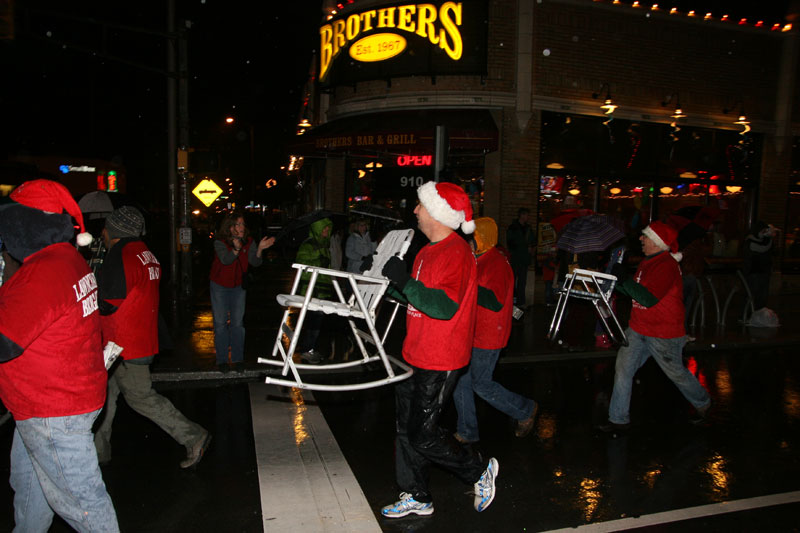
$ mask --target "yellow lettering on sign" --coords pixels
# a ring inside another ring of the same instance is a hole
[[[390,8],[384,8],[378,10],[378,28],[394,27],[394,16],[396,8],[392,7]]]
[[[346,35],[348,42],[356,38],[360,32],[360,27],[361,21],[360,17],[356,16],[349,16],[346,22]]]
[[[397,29],[410,32],[414,32],[416,27],[414,22],[412,21],[412,17],[416,11],[416,6],[411,5],[409,6],[400,6],[398,9],[398,20]]]
[[[406,49],[407,41],[403,36],[395,34],[383,33],[366,36],[350,46],[349,53],[350,57],[358,61],[365,62],[374,62],[386,60],[399,54]]]
[[[428,4],[423,4],[418,6],[417,10],[418,14],[417,30],[416,33],[421,37],[426,38],[430,36],[431,44],[438,44],[438,35],[435,29],[434,24],[437,18],[437,14],[435,6]]]
[[[462,22],[462,3],[448,2],[442,5],[440,12],[440,20],[443,27],[439,33],[439,45],[453,60],[460,60],[463,49],[463,42],[458,27]],[[448,43],[446,36],[450,37],[451,43]]]
[[[428,39],[431,44],[439,46],[454,61],[460,60],[463,53],[463,40],[459,30],[462,23],[463,9],[462,2],[444,2],[438,9],[432,4],[408,4],[395,7],[382,8],[349,15],[346,19],[338,19],[320,27],[320,59],[319,80],[324,81],[328,74],[331,64],[342,49],[352,42],[356,41],[350,49],[350,56],[360,61],[381,61],[395,56],[405,50],[407,42],[401,35],[384,33],[366,36],[359,40],[359,36],[378,28],[393,28],[398,31],[412,33]],[[386,45],[379,49],[373,47],[381,40]],[[380,35],[380,39],[366,40]],[[398,52],[398,42],[402,42],[401,48]],[[358,50],[354,50],[355,45],[361,46]]]

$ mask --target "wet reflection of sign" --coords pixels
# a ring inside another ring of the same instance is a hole
[[[206,207],[210,206],[223,192],[221,188],[212,180],[208,179],[204,179],[198,184],[192,192]]]

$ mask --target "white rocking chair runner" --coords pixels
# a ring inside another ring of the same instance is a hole
[[[394,301],[394,308],[382,335],[378,331],[375,323],[378,307],[390,282],[380,274],[387,260],[393,256],[403,257],[409,248],[414,231],[409,229],[390,231],[379,245],[374,256],[371,268],[360,274],[299,264],[292,265],[297,271],[290,294],[281,294],[277,296],[278,303],[286,308],[272,351],[272,358],[259,358],[257,362],[281,367],[281,377],[267,376],[265,383],[313,390],[334,391],[362,390],[390,384],[409,377],[414,370],[404,362],[385,353],[384,343],[397,314],[400,303]],[[295,363],[293,358],[308,310],[346,317],[362,358],[351,361],[318,365]],[[386,374],[372,381],[333,385],[303,381],[301,371],[323,371],[356,367],[377,361],[381,362]],[[313,297],[314,288],[320,275],[330,276],[337,300],[327,300]],[[309,273],[310,277],[305,293],[298,293],[303,273]],[[295,327],[289,326],[289,317],[292,309],[299,309]],[[343,282],[349,284],[352,296],[347,300],[339,284]],[[367,331],[360,330],[353,320],[362,319],[367,327]],[[375,353],[370,354],[367,343],[374,347]],[[288,347],[284,343],[284,335],[288,340]]]

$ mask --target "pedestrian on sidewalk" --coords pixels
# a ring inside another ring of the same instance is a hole
[[[477,278],[478,288],[476,321],[471,360],[466,372],[460,378],[454,392],[454,399],[458,415],[456,438],[461,443],[473,443],[479,440],[478,424],[474,396],[478,395],[494,407],[517,421],[515,433],[517,437],[526,437],[534,427],[538,406],[535,401],[510,391],[492,379],[500,352],[507,344],[511,331],[513,300],[513,273],[507,260],[496,247],[498,231],[495,221],[487,217],[475,219],[474,245],[477,262]]]
[[[104,345],[110,341],[121,347],[120,361],[110,369],[106,406],[94,439],[100,464],[109,462],[112,456],[111,437],[118,396],[121,392],[130,408],[154,422],[187,450],[187,456],[180,464],[181,468],[193,467],[201,460],[211,440],[210,432],[186,418],[170,401],[153,390],[149,366],[158,350],[158,323],[160,263],[140,238],[145,229],[143,216],[135,207],[123,206],[107,217],[102,236],[108,253],[97,273],[99,304]]]
[[[778,232],[776,228],[759,220],[753,226],[745,239],[743,267],[742,269],[753,299],[753,309],[756,311],[767,306],[770,280],[772,269],[773,239]]]
[[[345,247],[345,253],[347,260],[347,272],[359,273],[363,272],[362,264],[363,260],[369,258],[375,251],[377,247],[377,243],[372,240],[369,232],[367,220],[363,218],[356,221],[355,231],[351,232],[347,239]]]
[[[528,270],[535,252],[536,240],[536,233],[531,227],[529,223],[530,212],[528,208],[523,207],[518,210],[517,218],[507,228],[506,239],[507,247],[510,253],[510,262],[514,275],[514,305],[524,309],[526,305],[526,289]]]
[[[0,235],[9,254],[21,262],[19,269],[0,286],[0,398],[15,420],[10,458],[10,484],[14,492],[15,531],[48,531],[56,512],[76,531],[119,532],[116,513],[103,481],[92,439],[92,426],[102,407],[105,397],[107,374],[104,365],[97,300],[97,283],[85,260],[70,242],[75,238],[75,221],[81,230],[76,240],[81,247],[90,243],[91,235],[85,232],[83,218],[77,205],[65,187],[53,181],[40,179],[23,183],[10,194],[14,202],[0,207]]]
[[[605,432],[623,431],[628,429],[630,424],[630,401],[634,376],[651,355],[664,372],[696,410],[696,414],[692,417],[692,423],[702,423],[711,405],[711,399],[697,379],[683,364],[682,351],[686,342],[682,279],[679,265],[673,255],[678,253],[677,232],[673,227],[659,221],[654,221],[642,231],[641,240],[645,257],[641,262],[633,278],[627,278],[624,268],[615,266],[613,273],[618,279],[615,289],[633,299],[631,314],[626,334],[629,344],[620,348],[616,360],[613,390],[608,413],[608,423],[600,425],[600,429]]]
[[[230,352],[230,362],[237,373],[244,372],[244,353],[245,331],[243,320],[246,302],[247,274],[249,266],[260,266],[262,262],[262,252],[274,243],[275,237],[264,237],[256,245],[250,236],[242,214],[237,212],[231,212],[224,217],[214,242],[214,258],[212,262],[210,274],[210,294],[214,327],[214,338],[217,367],[223,374],[229,371],[228,361]]]
[[[481,513],[493,502],[499,466],[496,458],[491,458],[487,466],[466,449],[453,443],[439,425],[443,407],[451,397],[459,377],[469,362],[476,317],[477,291],[476,261],[468,244],[454,230],[460,227],[465,233],[472,233],[475,227],[469,198],[460,186],[454,184],[427,182],[418,188],[419,203],[415,209],[419,230],[431,241],[416,254],[411,277],[404,262],[396,257],[390,258],[381,272],[408,303],[405,336],[402,352],[404,359],[414,370],[412,376],[397,384],[395,390],[397,429],[395,448],[396,462],[396,481],[402,491],[398,502],[381,508],[383,517],[398,518],[411,514],[430,515],[434,512],[432,496],[428,488],[429,469],[433,463],[443,467],[474,487],[474,508]]]
[[[314,222],[310,225],[308,237],[301,243],[296,255],[295,262],[323,268],[330,268],[331,257],[330,250],[330,240],[333,229],[333,224],[330,218],[324,218]],[[294,352],[299,354],[302,361],[309,364],[320,364],[326,359],[326,355],[320,352],[317,346],[321,330],[327,325],[325,313],[318,311],[307,311],[302,331]],[[329,275],[319,275],[314,286],[314,297],[322,299],[330,299],[334,294],[332,281]],[[309,272],[304,272],[301,277],[301,285],[298,292],[304,294],[312,276]]]

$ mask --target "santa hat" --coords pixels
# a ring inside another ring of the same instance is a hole
[[[74,218],[78,222],[79,233],[77,237],[77,246],[88,246],[93,241],[90,233],[86,232],[82,214],[76,202],[66,188],[59,183],[44,179],[38,179],[25,182],[19,186],[11,193],[10,198],[20,204],[49,213],[61,214],[65,212]]]
[[[472,218],[472,207],[468,196],[461,187],[452,183],[443,183],[427,182],[418,188],[417,192],[420,202],[434,219],[444,225],[455,230],[460,227],[464,233],[469,234],[475,230],[475,224]]]
[[[658,248],[664,251],[670,251],[674,257],[678,252],[678,231],[673,227],[665,223],[658,221],[652,221],[650,225],[643,229],[642,233],[653,241]]]

